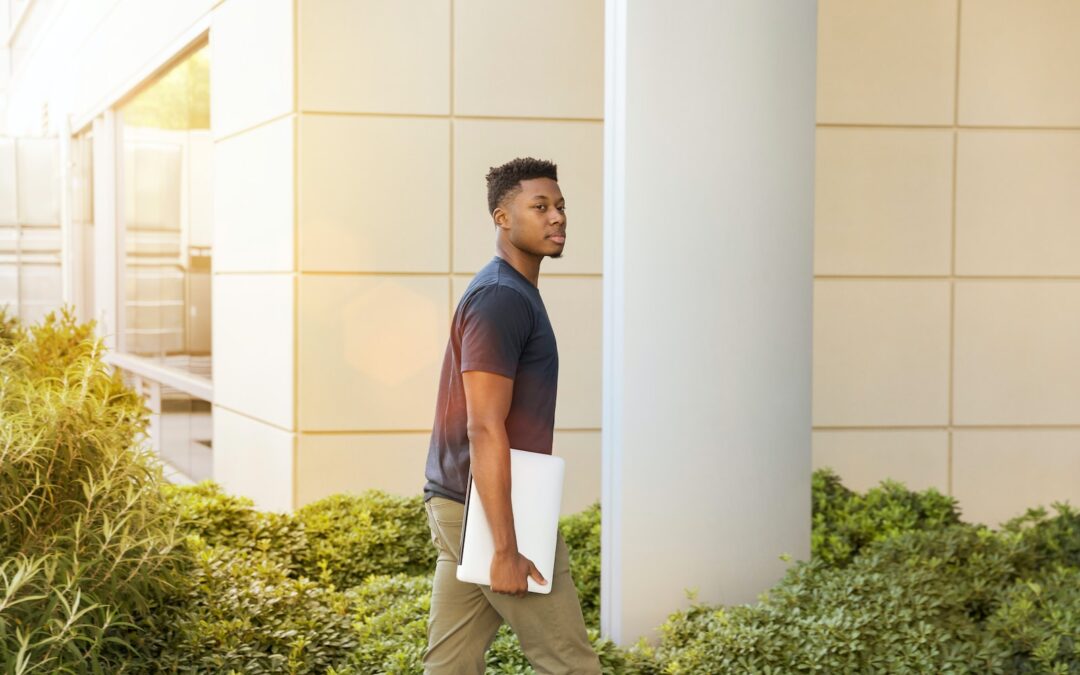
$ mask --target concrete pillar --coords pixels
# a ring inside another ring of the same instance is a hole
[[[624,645],[653,632],[670,612],[688,605],[685,589],[696,589],[700,601],[728,604],[751,602],[784,574],[783,553],[805,560],[810,554],[812,236],[815,102],[816,3],[791,0],[655,3],[608,0],[606,10],[605,248],[604,289],[602,630]]]

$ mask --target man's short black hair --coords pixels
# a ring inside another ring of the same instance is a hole
[[[493,213],[496,208],[502,205],[507,198],[511,198],[521,189],[520,181],[538,178],[549,178],[557,182],[557,168],[555,164],[549,161],[528,157],[524,158],[516,158],[498,167],[491,167],[486,177],[488,189],[488,199],[489,213]]]

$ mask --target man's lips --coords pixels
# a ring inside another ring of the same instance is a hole
[[[557,243],[561,244],[565,242],[565,234],[552,234],[548,238]]]

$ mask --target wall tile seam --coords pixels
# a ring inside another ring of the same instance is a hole
[[[297,275],[309,277],[321,276],[386,277],[444,278],[455,277],[463,280],[472,278],[477,272],[422,272],[400,271],[370,271],[354,270],[336,271],[314,270],[215,270],[212,275]],[[587,280],[594,279],[598,280],[602,279],[602,273],[563,273],[553,272],[543,274],[541,279],[578,279]]]
[[[401,434],[405,435],[428,434],[432,432],[432,428],[388,428],[384,429],[336,429],[332,430],[300,429],[293,432],[304,436],[340,436],[363,435],[388,435]],[[555,426],[554,433],[602,433],[601,427],[561,427]],[[259,418],[250,417],[255,421]]]
[[[1075,430],[1080,431],[1080,422],[1055,424],[1045,423],[1017,424],[968,423],[960,423],[933,425],[812,425],[812,431],[840,432],[858,432],[873,431],[894,432],[917,431],[936,431],[940,432],[961,431],[1003,431],[1014,430],[1018,431],[1039,430]]]
[[[947,457],[946,488],[948,495],[955,496],[954,485],[954,461],[953,443],[955,423],[955,381],[956,285],[957,269],[956,264],[957,205],[959,117],[959,106],[961,51],[960,47],[961,35],[962,0],[957,0],[954,63],[954,77],[952,135],[950,234],[949,330],[948,409]]]
[[[460,114],[452,111],[448,113],[419,113],[368,111],[343,111],[312,109],[300,109],[297,113],[310,116],[335,117],[406,119],[428,119],[492,121],[527,121],[550,122],[583,123],[603,123],[603,117],[526,116],[518,115],[490,115]]]
[[[301,256],[300,247],[301,241],[299,233],[300,225],[300,135],[301,119],[299,114],[300,90],[300,15],[299,0],[292,0],[291,7],[292,14],[293,80],[292,122],[293,156],[292,186],[293,220],[292,225],[293,247],[292,294],[293,308],[292,327],[293,331],[292,414],[292,426],[295,430],[291,442],[291,474],[292,492],[290,500],[290,510],[298,508],[300,504],[299,450],[300,408],[299,397],[300,377],[299,366],[301,350],[300,343],[299,311],[300,280],[299,276]]]
[[[232,130],[227,133],[217,137],[212,137],[212,142],[216,144],[225,141],[231,140],[242,135],[262,128],[290,117],[299,117],[299,113],[293,110],[275,116],[237,130]],[[298,126],[299,120],[296,121]]]
[[[814,281],[892,281],[900,282],[913,281],[952,281],[968,283],[995,282],[1071,282],[1080,281],[1080,273],[1073,275],[967,275],[966,274],[946,275],[874,275],[814,274]]]
[[[919,125],[894,123],[866,124],[854,123],[828,123],[816,122],[816,129],[886,130],[935,131],[947,131],[951,130],[973,132],[1026,132],[1035,131],[1058,132],[1080,132],[1080,126],[1062,125],[1009,125],[933,124]]]

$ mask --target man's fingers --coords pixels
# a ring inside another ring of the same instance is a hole
[[[542,585],[546,585],[546,581],[543,576],[532,562],[533,561],[529,561],[530,573],[529,573],[536,581]]]

